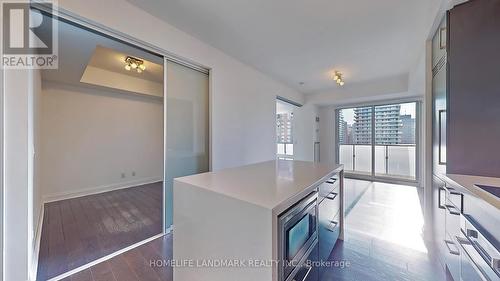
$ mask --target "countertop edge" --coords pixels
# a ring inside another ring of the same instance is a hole
[[[345,169],[342,163],[336,169],[332,170],[326,175],[309,186],[300,192],[296,194],[281,202],[273,208],[272,207],[272,212],[274,216],[278,216],[312,192],[315,187],[322,183],[327,181],[331,176],[341,172]]]
[[[465,177],[469,176],[471,177],[488,178],[488,177],[473,176],[469,175],[453,174],[442,174],[446,181],[454,183],[454,184],[463,188],[474,195],[500,210],[500,201],[498,198],[491,194],[473,185],[462,183],[458,181],[460,180],[455,178],[457,176],[461,176]],[[476,183],[479,184],[483,184],[480,182]],[[498,179],[496,178],[490,178],[493,179]],[[488,185],[490,184],[485,184]]]
[[[182,184],[188,185],[194,188],[196,188],[204,191],[205,192],[211,192],[216,194],[222,197],[227,199],[236,200],[240,202],[258,207],[269,211],[272,213],[272,208],[270,208],[264,204],[259,204],[257,203],[244,200],[235,196],[231,196],[227,194],[218,192],[214,192],[208,189],[203,188],[197,185],[192,184],[192,183],[176,179],[175,177],[173,180],[175,184],[176,181]],[[174,186],[173,189],[175,188]]]
[[[227,198],[229,198],[243,202],[262,208],[269,210],[273,216],[277,216],[298,202],[307,195],[311,193],[313,189],[323,182],[327,181],[332,175],[338,174],[344,170],[344,164],[336,164],[335,168],[331,170],[324,176],[299,192],[278,203],[273,206],[271,206],[264,204],[259,204],[258,202],[254,202],[242,199],[237,196],[233,196],[229,194],[213,191]],[[194,187],[209,190],[191,182],[189,180],[185,180],[191,176],[185,176],[183,177],[173,178],[174,186],[176,181],[183,184],[188,184]],[[226,170],[237,169],[245,166],[236,167],[225,169]]]

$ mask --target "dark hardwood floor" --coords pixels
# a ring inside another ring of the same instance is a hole
[[[331,267],[327,269],[321,281],[387,281],[441,281],[446,280],[445,271],[441,268],[436,254],[437,250],[427,243],[422,237],[423,218],[422,203],[423,194],[422,189],[410,186],[398,185],[352,180],[346,180],[346,189],[353,185],[351,184],[364,185],[368,184],[368,188],[363,194],[346,218],[346,229],[344,241],[338,241],[330,256],[329,261],[348,261],[350,265],[345,267]]]
[[[62,281],[172,281],[172,277],[173,271],[171,266],[162,266],[158,261],[166,261],[172,258],[172,235],[169,234],[140,246],[97,265],[66,278]]]
[[[328,268],[320,281],[439,281],[446,280],[444,272],[435,258],[433,249],[425,244],[421,235],[423,220],[420,198],[422,195],[416,187],[348,180],[346,184],[346,188],[358,186],[362,195],[359,199],[355,196],[357,202],[347,217],[346,222],[346,236],[344,241],[338,241],[328,260],[340,262],[349,262],[348,266],[333,266]],[[167,266],[163,267],[151,265],[151,261],[160,260],[170,260],[172,256],[172,235],[167,235],[157,239],[65,279],[65,281],[119,281],[123,280],[128,281],[172,280],[172,268]]]
[[[44,205],[44,216],[40,246],[37,280],[46,280],[105,256],[123,248],[158,234],[162,232],[162,182],[140,186],[49,203]],[[96,266],[94,280],[115,280],[109,278],[107,263]],[[85,280],[85,272],[75,275],[74,280]]]

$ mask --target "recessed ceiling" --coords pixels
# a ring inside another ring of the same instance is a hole
[[[164,75],[163,70],[163,65],[151,62],[143,58],[137,58],[142,60],[146,68],[142,73],[138,73],[134,70],[129,71],[124,68],[125,64],[125,59],[130,55],[126,53],[120,52],[114,49],[104,47],[100,45],[97,45],[91,58],[89,62],[88,61],[88,66],[92,66],[114,72],[133,77],[152,81],[154,82],[163,83],[163,79]]]
[[[89,63],[93,65],[107,70],[157,82],[163,82],[163,57],[152,54],[143,50],[99,34],[62,21],[58,21],[58,62],[59,64],[57,69],[46,69],[42,70],[42,78],[46,81],[50,81],[59,82],[67,84],[81,85],[81,77]],[[149,64],[145,72],[140,74],[136,73],[128,73],[124,68],[125,64],[124,57],[128,55],[143,59]],[[105,50],[109,52],[97,52],[97,56],[93,57],[95,53],[96,49]],[[123,56],[123,62],[118,60],[122,58],[119,56]]]
[[[307,93],[337,87],[335,82],[329,78],[334,69],[344,73],[346,84],[370,81],[408,73],[417,60],[423,47],[427,34],[427,23],[434,19],[430,11],[438,0],[367,0],[363,1],[341,0],[226,0],[127,0],[136,6],[219,49],[302,92]],[[302,80],[305,84],[299,85]]]
[[[138,94],[142,94],[160,97],[163,97],[163,80],[164,74],[162,65],[145,60],[141,58],[136,58],[143,61],[145,68],[140,74],[133,69],[129,70],[124,69],[126,59],[129,55],[110,48],[97,45],[88,63],[80,80],[82,83],[109,88],[116,90],[121,90]]]

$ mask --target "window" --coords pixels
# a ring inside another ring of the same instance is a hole
[[[295,106],[286,102],[277,99],[276,106],[276,129],[277,151],[277,157],[281,159],[293,159],[294,151],[293,120],[294,110]]]
[[[416,140],[417,124],[417,102],[348,108],[337,110],[337,157],[339,163],[344,164],[346,172],[373,177],[388,177],[416,181],[416,162],[417,144]]]

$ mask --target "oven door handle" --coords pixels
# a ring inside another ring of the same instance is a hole
[[[303,281],[307,280],[307,278],[309,275],[312,269],[312,266],[308,265],[304,265],[307,267],[308,267],[308,269],[303,279],[301,280],[292,279],[292,281]]]
[[[499,247],[494,237],[490,237],[490,234],[476,222],[473,218],[468,215],[461,215],[461,232],[467,240],[470,243],[465,246],[471,245],[465,249],[471,248],[471,252],[472,251],[481,257],[481,261],[494,271],[497,276],[500,277],[500,253],[498,250]]]
[[[444,242],[450,254],[459,256],[460,254],[459,250],[455,250],[451,249],[449,245],[452,244],[453,244],[455,248],[456,247],[455,243],[452,241],[445,239]]]
[[[471,256],[470,250],[466,249],[472,247],[471,251],[472,250],[476,250],[475,249],[472,245],[468,246],[464,244],[469,243],[471,242],[467,239],[462,238],[457,236],[458,243],[460,247],[464,253],[464,255],[467,259],[469,263],[477,274],[479,275],[482,281],[494,281],[487,276],[486,276]],[[478,257],[478,259],[483,259],[480,257]]]
[[[330,224],[326,227],[327,230],[331,232],[335,232],[336,230],[337,225],[338,227],[338,222],[332,220],[331,222],[330,220]]]

